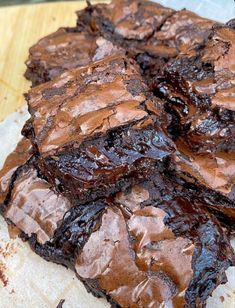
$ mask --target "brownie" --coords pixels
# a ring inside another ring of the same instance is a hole
[[[198,154],[193,152],[183,143],[177,140],[177,150],[171,157],[171,165],[168,171],[170,171],[170,176],[172,176],[179,181],[182,185],[187,187],[196,198],[204,201],[207,207],[215,210],[217,214],[221,213],[233,222],[235,219],[235,153],[220,152],[204,154]]]
[[[29,50],[29,57],[26,63],[27,69],[25,75],[26,78],[32,81],[32,86],[35,86],[53,79],[65,71],[78,67],[84,66],[88,64],[93,60],[98,60],[108,55],[119,53],[120,48],[116,47],[110,42],[88,31],[80,31],[76,28],[60,28],[55,32],[41,39],[33,46]]]
[[[88,32],[77,32],[75,28],[60,28],[55,32],[43,38],[29,49],[29,57],[26,63],[27,69],[25,76],[26,78],[31,80],[34,85],[51,80],[66,70],[79,66],[87,65],[91,61],[93,52],[96,48],[95,37]]]
[[[105,55],[117,54],[121,48],[132,58],[137,60],[147,81],[156,74],[169,59],[176,56],[181,52],[191,52],[195,49],[199,48],[207,39],[212,27],[216,24],[216,22],[203,18],[192,12],[187,10],[175,11],[171,9],[150,1],[136,0],[119,0],[110,2],[112,4],[101,4],[91,5],[89,2],[87,8],[78,12],[77,28],[62,28],[40,40],[30,49],[30,53],[27,63],[26,78],[32,81],[33,86],[53,79],[65,70],[86,65],[93,60],[97,60],[97,49],[103,49],[99,52],[99,59]],[[105,41],[100,48],[100,40]]]
[[[65,265],[74,270],[87,289],[97,296],[107,298],[114,307],[127,307],[140,305],[146,307],[152,304],[170,303],[174,307],[196,307],[204,305],[208,297],[218,284],[226,282],[225,269],[234,263],[232,250],[225,232],[215,218],[206,211],[194,204],[190,198],[190,194],[157,171],[150,179],[123,192],[119,192],[114,198],[102,199],[85,204],[71,207],[71,203],[67,199],[55,192],[49,183],[38,173],[36,160],[25,164],[17,174],[10,192],[10,196],[4,215],[6,219],[22,231],[22,237],[29,242],[33,250],[47,260]]]
[[[224,25],[201,17],[187,10],[175,11],[153,2],[140,0],[114,0],[109,4],[88,5],[86,9],[78,12],[77,26],[73,28],[62,28],[41,40],[31,48],[25,76],[32,81],[33,87],[26,96],[30,117],[22,131],[24,137],[15,150],[7,159],[3,169],[0,173],[0,211],[9,225],[13,225],[36,253],[48,261],[64,265],[73,270],[89,292],[98,297],[105,297],[113,307],[205,307],[207,299],[218,285],[227,281],[225,271],[230,266],[235,264],[235,254],[229,242],[231,234],[235,232],[235,162],[234,51],[235,29],[233,20]]]
[[[114,0],[109,4],[88,5],[87,9],[77,12],[78,18],[77,27],[82,23],[90,26],[91,31],[101,35],[115,44],[124,48],[128,53],[130,57],[134,57],[138,62],[147,81],[159,71],[161,71],[163,65],[170,59],[177,56],[181,52],[186,53],[195,49],[204,44],[207,39],[212,27],[216,24],[216,22],[203,18],[192,12],[187,10],[175,11],[172,9],[164,7],[160,4],[149,1],[137,0]]]
[[[111,300],[117,303],[120,307],[148,307],[154,304],[159,307],[163,303],[170,304],[174,307],[196,307],[203,306],[207,298],[218,284],[226,281],[222,269],[232,263],[232,252],[227,239],[222,230],[212,218],[205,212],[201,212],[194,209],[187,199],[178,197],[165,201],[161,200],[158,208],[153,204],[142,208],[132,201],[128,200],[128,205],[132,204],[133,209],[125,206],[122,199],[121,206],[109,207],[103,215],[100,229],[92,234],[75,261],[75,269],[77,273],[87,284],[91,290],[99,288],[107,293]],[[229,249],[225,252],[220,252],[219,245],[223,251],[224,244]],[[138,190],[136,199],[140,199]],[[147,192],[143,192],[144,197]]]
[[[52,238],[59,222],[67,211],[72,207],[71,203],[65,198],[57,194],[53,189],[53,188],[44,178],[40,178],[33,162],[28,162],[16,171],[16,175],[14,181],[13,181],[9,199],[4,211],[4,217],[10,221],[20,230],[29,236],[36,235],[38,243],[44,243]]]
[[[93,200],[99,197],[104,197],[119,191],[122,187],[126,187],[145,177],[156,168],[156,163],[161,162],[174,151],[174,145],[161,128],[155,115],[151,112],[150,107],[155,103],[133,62],[122,56],[107,57],[100,61],[96,61],[89,66],[65,72],[55,80],[32,89],[28,95],[28,103],[31,117],[24,129],[24,135],[30,139],[39,157],[38,163],[42,172],[55,187],[72,201],[78,198],[80,203]]]
[[[25,163],[31,156],[31,144],[29,140],[25,138],[22,138],[17,145],[15,149],[7,158],[1,170],[0,171],[0,213],[1,211],[1,205],[6,197],[9,187],[11,183],[11,179],[16,169]]]
[[[176,138],[181,138],[189,147],[194,153],[223,152],[235,152],[235,116],[234,99],[233,95],[234,91],[234,72],[235,30],[228,26],[218,26],[213,31],[206,45],[195,55],[184,55],[180,54],[177,59],[173,60],[166,66],[162,76],[156,76],[155,84],[153,86],[157,95],[165,99],[165,109],[173,117],[168,126],[169,132]]]

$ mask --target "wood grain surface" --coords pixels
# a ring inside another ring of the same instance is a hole
[[[22,93],[26,92],[30,85],[30,83],[23,77],[26,67],[24,63],[28,56],[28,51],[29,47],[36,43],[40,38],[54,31],[63,26],[75,26],[76,22],[76,18],[75,11],[84,8],[86,5],[85,1],[72,2],[68,2],[48,3],[44,4],[26,5],[7,7],[0,8],[0,121],[25,103]],[[104,2],[106,1],[92,1],[92,3]]]

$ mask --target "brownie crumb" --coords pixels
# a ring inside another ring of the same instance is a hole
[[[61,299],[59,303],[56,308],[62,308],[65,301],[65,299]]]
[[[5,274],[6,269],[6,265],[2,262],[0,260],[0,281],[4,287],[6,287],[8,283],[8,279]]]
[[[220,299],[222,303],[223,303],[225,299],[224,300],[224,296],[220,296]]]

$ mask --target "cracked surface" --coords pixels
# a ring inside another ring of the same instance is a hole
[[[177,142],[178,153],[173,156],[173,169],[177,177],[181,178],[188,187],[193,187],[194,194],[203,198],[210,207],[234,220],[235,210],[234,206],[235,196],[235,163],[234,159],[235,155],[234,149],[235,135],[235,113],[233,109],[234,101],[233,93],[234,83],[234,53],[235,31],[231,27],[224,25],[216,26],[211,34],[206,45],[195,55],[180,55],[167,66],[163,77],[156,78],[155,89],[157,95],[165,101],[165,111],[172,117],[162,121]]]
[[[73,200],[77,198],[82,202],[111,194],[141,178],[145,177],[148,172],[155,168],[155,163],[162,160],[174,151],[174,145],[163,132],[148,107],[153,101],[142,79],[133,63],[122,56],[118,56],[95,62],[90,66],[68,72],[49,83],[33,88],[28,95],[28,103],[31,117],[24,129],[25,135],[30,138],[39,156],[39,167],[51,183],[56,186],[58,190]]]
[[[11,194],[4,212],[4,217],[12,222],[20,231],[25,233],[29,237],[34,234],[37,238],[37,240],[41,245],[52,238],[53,238],[54,232],[57,228],[57,224],[61,221],[64,215],[71,207],[70,202],[65,198],[59,195],[54,191],[50,184],[43,179],[38,177],[37,170],[30,164],[26,164],[18,171],[11,190]]]
[[[23,138],[18,144],[16,148],[7,158],[4,164],[2,169],[0,171],[0,213],[1,211],[1,206],[5,199],[10,185],[12,176],[16,169],[21,165],[22,165],[30,158],[31,154],[30,155],[31,144],[29,140],[25,138]]]
[[[204,303],[207,298],[218,284],[225,281],[224,271],[232,262],[233,252],[225,233],[216,219],[212,216],[199,205],[190,200],[191,193],[186,189],[169,178],[157,172],[149,176],[149,180],[124,192],[119,192],[114,198],[102,199],[82,205],[78,204],[74,206],[65,198],[54,191],[52,186],[43,178],[34,166],[38,166],[36,158],[16,170],[12,180],[8,202],[3,214],[9,223],[13,223],[22,233],[22,237],[28,240],[33,250],[47,260],[66,265],[75,270],[88,289],[96,296],[105,296],[114,305],[129,307],[130,302],[133,307],[157,304],[171,304],[174,308],[185,304],[189,307]]]
[[[133,215],[126,223],[121,211],[117,208],[109,208],[103,216],[100,229],[91,235],[83,250],[76,260],[76,272],[84,279],[97,279],[101,289],[105,290],[121,307],[133,307],[159,305],[163,302],[184,302],[183,298],[177,295],[186,289],[192,276],[191,261],[192,261],[193,245],[191,247],[191,241],[180,237],[176,239],[172,231],[165,226],[163,222],[165,214],[162,210],[151,207],[135,211]],[[182,264],[184,264],[182,278],[178,282],[178,276]],[[134,243],[131,248],[128,232]],[[172,255],[166,256],[170,250]],[[179,261],[174,263],[173,258]],[[99,248],[95,244],[99,242]]]
[[[110,42],[89,31],[83,30],[79,30],[76,28],[60,28],[55,32],[41,39],[33,46],[29,50],[29,57],[26,63],[27,69],[25,75],[26,78],[32,81],[33,86],[52,80],[67,70],[88,65],[93,60],[98,60],[112,54],[120,53],[121,49],[116,47]]]
[[[32,81],[33,86],[53,79],[65,70],[89,64],[93,60],[101,59],[105,56],[122,52],[127,53],[131,58],[135,58],[139,64],[146,79],[148,79],[155,75],[170,58],[177,56],[179,52],[192,53],[194,49],[205,42],[212,28],[216,22],[203,18],[190,11],[184,10],[178,12],[154,2],[139,0],[114,0],[109,4],[104,4],[90,5],[84,10],[77,12],[78,18],[76,28],[62,28],[50,35],[42,39],[30,49],[29,59],[26,63],[27,69],[25,76]]]
[[[174,166],[175,172],[180,176],[192,183],[194,178],[195,183],[199,183],[207,188],[212,190],[222,195],[228,199],[228,203],[230,200],[230,207],[220,209],[224,212],[228,211],[227,212],[227,216],[234,219],[235,217],[235,208],[233,204],[235,200],[235,157],[234,153],[219,152],[215,153],[205,154],[198,155],[189,150],[183,143],[177,141],[177,147],[178,151],[173,156]],[[219,209],[219,205],[217,208]]]
[[[31,80],[34,86],[37,84],[51,80],[68,69],[86,65],[90,62],[96,49],[95,38],[91,33],[83,31],[84,32],[79,32],[74,28],[59,28],[56,32],[41,39],[38,43],[31,47],[29,51],[30,55],[26,63],[27,69],[25,76],[26,78]]]
[[[234,57],[235,31],[231,28],[227,26],[218,26],[213,31],[207,43],[196,56],[186,56],[181,54],[176,60],[172,60],[165,70],[163,81],[158,76],[156,79],[156,93],[166,99],[167,110],[172,116],[172,122],[170,126],[171,133],[176,137],[182,136],[182,138],[194,152],[200,153],[217,152],[225,151],[234,152],[235,148],[235,124],[234,99],[233,95],[234,91]]]
[[[147,81],[158,73],[168,60],[176,56],[181,52],[187,53],[192,52],[206,41],[211,31],[216,22],[201,17],[190,11],[184,10],[178,12],[160,5],[160,4],[149,1],[135,0],[114,0],[109,4],[101,4],[90,6],[83,11],[78,12],[78,28],[81,22],[89,25],[93,33],[98,33],[118,46],[122,46],[126,50],[130,57],[134,57],[140,66]]]

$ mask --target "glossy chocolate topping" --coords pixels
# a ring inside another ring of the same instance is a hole
[[[18,167],[22,165],[30,158],[31,154],[30,155],[31,144],[29,140],[25,138],[23,138],[18,144],[16,148],[7,158],[4,164],[2,169],[0,171],[0,208],[5,198],[9,188],[11,180],[11,178],[14,172]]]
[[[58,224],[62,219],[64,215],[69,209],[71,206],[70,202],[65,198],[55,193],[50,185],[44,180],[38,177],[36,169],[25,166],[24,170],[19,174],[14,182],[14,186],[11,192],[11,196],[6,209],[4,212],[4,217],[9,220],[20,230],[30,237],[34,234],[37,236],[37,241],[42,244],[50,240],[53,236]]]
[[[182,305],[184,301],[183,295],[192,277],[192,269],[191,265],[194,246],[190,240],[179,237],[176,238],[171,230],[166,227],[163,221],[165,215],[164,211],[152,207],[136,210],[126,221],[120,209],[114,207],[107,210],[103,215],[100,229],[92,234],[76,261],[76,271],[78,275],[85,279],[96,279],[100,287],[110,295],[113,300],[123,307],[137,307],[141,306],[146,307],[159,306],[162,304],[171,305],[175,307]]]
[[[72,142],[78,145],[86,138],[100,132],[105,133],[108,129],[146,118],[147,114],[140,105],[146,100],[144,93],[146,89],[134,66],[129,63],[122,57],[112,57],[107,59],[93,63],[92,65],[85,68],[78,69],[67,72],[53,81],[40,86],[31,90],[28,97],[28,102],[32,118],[32,125],[34,129],[36,144],[41,154],[56,149]],[[138,86],[129,90],[131,83],[135,84]]]

